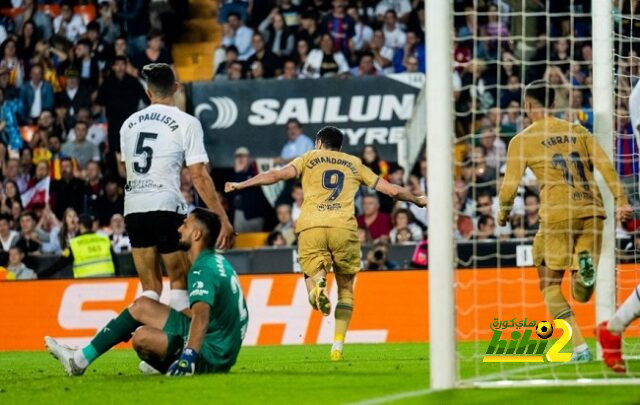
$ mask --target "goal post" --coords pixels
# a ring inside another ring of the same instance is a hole
[[[448,389],[454,387],[457,376],[456,371],[454,281],[454,255],[452,202],[453,198],[453,126],[452,65],[452,3],[448,0],[426,0],[426,36],[427,72],[425,84],[426,104],[427,162],[428,171],[427,182],[427,189],[431,191],[429,203],[429,223],[428,236],[430,256],[429,261],[429,330],[430,352],[430,380],[432,389]]]
[[[614,115],[614,92],[613,85],[614,81],[613,46],[613,13],[611,1],[604,1],[592,0],[592,18],[593,78],[592,91],[593,97],[594,135],[613,162],[614,145],[613,141],[614,129],[613,123]],[[597,265],[596,300],[596,323],[609,319],[615,311],[616,295],[616,271],[615,238],[616,217],[613,197],[600,173],[596,173],[596,181],[601,191],[607,216],[604,226],[602,238],[602,247],[600,259]],[[598,346],[598,357],[601,357],[600,348]]]

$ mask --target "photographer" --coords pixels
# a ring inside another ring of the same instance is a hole
[[[367,259],[364,268],[368,270],[393,270],[398,268],[398,264],[388,259],[389,244],[385,241],[379,240],[374,245],[372,250],[367,253]]]

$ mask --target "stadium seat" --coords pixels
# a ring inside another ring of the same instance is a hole
[[[269,233],[265,232],[256,232],[254,233],[240,233],[236,238],[234,248],[252,248],[261,247],[265,246]]]
[[[74,7],[74,13],[82,16],[84,20],[85,24],[87,24],[96,19],[97,14],[96,9],[94,5],[78,5]]]
[[[22,139],[26,142],[30,142],[34,134],[38,127],[36,126],[20,126],[20,131]]]
[[[60,11],[60,6],[57,4],[43,4],[38,6],[38,10],[47,14],[54,18],[60,14],[61,10]]]

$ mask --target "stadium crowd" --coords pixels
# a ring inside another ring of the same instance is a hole
[[[110,234],[117,252],[129,249],[122,217],[124,180],[116,162],[119,127],[126,117],[148,101],[137,75],[143,65],[153,62],[171,63],[171,44],[176,40],[184,13],[182,1],[131,0],[65,1],[3,0],[0,7],[15,9],[0,16],[0,215],[0,241],[4,252],[18,245],[17,255],[60,254],[76,231],[79,213],[93,214],[97,227]],[[570,11],[568,2],[504,0],[455,0],[455,42],[453,78],[456,110],[455,185],[456,239],[461,240],[483,240],[531,238],[539,225],[536,179],[528,173],[507,227],[496,226],[497,198],[509,140],[529,123],[521,109],[522,86],[538,78],[546,78],[556,90],[555,114],[593,129],[590,8],[590,0],[574,0]],[[425,72],[424,0],[406,0],[276,0],[266,1],[220,0],[219,18],[223,28],[222,47],[215,52],[215,81],[265,78],[292,79],[384,75],[392,73]],[[271,231],[266,244],[276,246],[295,245],[294,225],[304,196],[298,184],[288,184],[273,208],[258,188],[223,197],[238,232]],[[359,232],[362,242],[382,244],[424,240],[428,226],[427,210],[401,204],[363,189],[357,198]],[[381,160],[374,146],[366,146],[360,155],[367,166],[391,182],[426,192],[426,161],[420,159],[412,169]],[[617,168],[624,181],[634,188],[638,176],[637,150],[625,102],[616,104]],[[313,148],[312,136],[294,119],[287,124],[287,139],[275,163],[285,163]],[[226,180],[241,181],[258,172],[248,145],[236,150],[234,168]],[[201,204],[186,169],[181,175],[183,195],[192,208]],[[621,78],[638,71],[632,57],[617,64]],[[635,83],[621,79],[618,90],[622,101]],[[615,25],[622,31],[636,29],[624,20]],[[622,1],[619,8],[630,14],[628,1]]]

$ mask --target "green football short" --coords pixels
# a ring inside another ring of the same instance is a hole
[[[186,315],[171,308],[169,316],[163,330],[168,335],[169,343],[169,348],[178,346],[182,348],[187,341],[190,327],[190,320]],[[230,368],[230,364],[225,364],[219,360],[215,354],[209,350],[210,345],[207,344],[207,336],[203,344],[199,353],[198,360],[196,364],[196,373],[208,373],[227,372]]]

